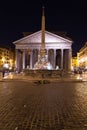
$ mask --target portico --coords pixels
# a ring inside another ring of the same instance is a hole
[[[48,56],[48,61],[52,64],[54,69],[56,69],[56,67],[60,69],[63,69],[67,71],[71,70],[71,65],[72,49],[72,40],[69,39],[55,34],[47,31],[45,31],[45,46]],[[34,69],[34,66],[35,64],[38,60],[38,55],[40,51],[41,47],[41,31],[42,30],[38,31],[29,35],[18,40],[12,43],[15,44],[16,56],[16,68],[18,71],[22,71],[24,69]]]

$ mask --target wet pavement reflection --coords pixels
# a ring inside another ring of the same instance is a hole
[[[45,84],[34,84],[33,82],[21,81],[15,82],[17,81],[11,81],[9,82],[0,82],[0,130],[87,130],[87,83],[85,82],[57,82]]]

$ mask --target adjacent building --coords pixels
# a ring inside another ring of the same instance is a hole
[[[10,50],[11,49],[3,48],[1,46],[0,51],[0,70],[5,69],[13,69],[15,66],[15,56],[14,51]]]
[[[78,63],[78,59],[77,56],[73,56],[75,57],[72,57],[72,71],[77,70],[79,65]]]
[[[78,62],[78,66],[82,69],[87,69],[87,41],[84,46],[81,48],[77,54]]]

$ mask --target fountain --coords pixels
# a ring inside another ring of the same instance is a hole
[[[51,77],[52,80],[53,78],[54,80],[55,75],[58,79],[58,75],[59,76],[61,72],[56,70],[54,70],[52,65],[48,60],[48,56],[45,46],[45,17],[44,12],[44,8],[43,6],[42,15],[42,31],[41,35],[42,33],[41,38],[41,47],[40,51],[38,55],[38,61],[35,63],[34,68],[33,70],[30,70],[26,72],[25,71],[26,75],[28,75],[35,80],[36,80],[35,82],[36,84],[40,84],[51,83],[49,82]]]

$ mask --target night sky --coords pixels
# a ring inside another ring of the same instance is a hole
[[[24,0],[10,0],[12,1],[6,0],[8,1],[4,0],[1,2],[0,3],[0,45],[8,46],[12,46],[13,44],[11,43],[23,37],[23,32],[35,32],[40,30],[41,28],[41,22],[42,10],[42,6],[45,6],[45,10],[46,26],[46,30],[49,31],[63,31],[67,32],[67,36],[71,38],[73,41],[73,46],[72,44],[73,52],[74,53],[75,53],[84,45],[87,40],[87,5],[84,0],[82,1],[66,0]]]

